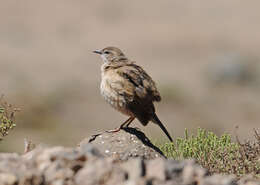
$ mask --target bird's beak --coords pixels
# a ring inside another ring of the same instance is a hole
[[[93,53],[100,54],[102,54],[102,51],[100,50],[94,50]]]

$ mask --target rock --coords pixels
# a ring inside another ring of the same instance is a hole
[[[167,180],[166,179],[165,166],[165,160],[161,158],[157,158],[157,159],[147,161],[146,166],[146,176],[147,178],[156,179],[163,181]]]
[[[202,180],[201,185],[237,185],[236,180],[235,182],[235,177],[231,175],[230,176],[226,176],[218,174],[214,174],[216,175],[209,176],[203,179]]]
[[[9,173],[9,172],[14,170],[18,168],[18,163],[22,161],[20,156],[17,154],[12,154],[14,153],[8,154],[10,153],[3,153],[5,154],[0,154],[0,170],[1,170],[0,172],[5,173],[3,172]]]
[[[94,145],[95,139],[90,143],[81,143],[80,147],[75,148],[55,147],[37,147],[23,155],[13,154],[0,154],[0,185],[89,185],[95,185],[99,184],[108,185],[145,185],[149,184],[156,185],[191,185],[195,184],[202,185],[259,185],[259,182],[251,178],[241,179],[238,183],[233,176],[217,175],[209,176],[206,170],[201,167],[192,160],[177,161],[175,160],[168,160],[162,157],[155,157],[154,154],[158,154],[152,145],[147,144],[149,139],[145,145],[142,140],[140,143],[137,139],[145,139],[144,135],[134,130],[130,130],[133,132],[123,131],[118,135],[109,134],[109,136],[105,135],[110,142],[106,142],[107,145],[113,145],[122,152],[118,154],[119,158],[115,158],[114,155],[110,155],[100,152],[98,148]],[[130,143],[130,149],[123,151],[122,146],[118,142],[124,145]],[[137,155],[133,155],[133,146],[135,146],[142,151],[137,151]],[[147,153],[150,145],[152,148],[152,155]],[[144,159],[152,156],[156,158],[153,159]],[[138,145],[133,145],[132,141],[136,141]],[[127,156],[127,160],[120,155]],[[115,139],[122,139],[122,142]],[[129,150],[130,155],[126,154]],[[138,133],[142,135],[134,135]]]
[[[0,176],[0,182],[1,182],[0,184],[8,185],[12,185],[16,184],[18,180],[16,176],[12,174],[8,173],[1,173]]]
[[[182,179],[184,184],[200,184],[200,183],[207,173],[207,171],[197,164],[196,164],[194,160],[187,160],[185,165],[183,169]]]
[[[7,160],[17,160],[20,156],[16,153],[1,153],[0,156],[0,161]]]
[[[244,184],[242,185],[260,185],[260,179],[258,180],[257,180],[251,176],[250,175],[246,175],[248,176],[245,176],[238,181],[238,184],[240,185]]]
[[[148,184],[147,181],[148,180],[146,180],[142,178],[143,179],[133,180],[127,180],[125,183],[125,185],[147,185]]]
[[[82,142],[79,147],[80,147],[80,151],[82,154],[86,154],[92,156],[98,157],[101,158],[101,157],[103,158],[104,156],[97,148],[92,145],[94,144]]]
[[[120,168],[116,166],[116,168],[115,166],[112,170],[112,172],[107,182],[108,185],[112,184],[114,185],[118,185],[125,184],[123,183],[127,180],[127,176],[128,176],[126,172]]]
[[[137,159],[129,159],[129,160],[125,162],[120,164],[120,167],[126,171],[128,172],[128,179],[131,180],[135,180],[139,178],[144,176],[145,174],[145,169],[146,171],[145,167],[144,160],[140,158],[135,158]],[[133,170],[134,169],[136,170]]]
[[[121,170],[117,167],[114,166],[112,162],[106,159],[100,159],[95,161],[91,161],[91,162],[86,164],[84,168],[82,169],[76,174],[75,179],[76,184],[85,185],[108,184],[115,184],[121,183],[126,180],[126,173],[122,170]]]
[[[185,164],[185,162],[183,162],[175,160],[168,160],[165,165],[165,171],[166,179],[175,179],[179,181],[181,181],[181,175],[183,171]]]
[[[145,159],[153,159],[159,157],[164,157],[163,153],[157,147],[153,145],[150,141],[145,135],[145,134],[137,129],[128,127],[130,128],[121,129],[120,131],[119,131],[115,133],[109,133],[105,132],[100,134],[98,134],[93,137],[84,140],[80,143],[80,147],[81,146],[87,143],[91,143],[92,144],[99,149],[104,156],[112,156],[117,158],[120,160],[128,160],[129,158],[136,157],[141,157]]]
[[[41,172],[36,169],[30,168],[28,167],[26,171],[20,171],[19,169],[19,184],[24,185],[30,185],[28,184],[37,185],[43,185],[45,182],[43,172]]]
[[[46,169],[44,173],[46,182],[52,183],[53,182],[59,180],[63,180],[63,184],[65,184],[65,180],[68,179],[72,179],[74,175],[74,174],[73,170],[69,168],[70,167],[65,164],[67,162],[65,161],[55,161]]]

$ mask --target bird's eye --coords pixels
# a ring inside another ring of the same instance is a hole
[[[106,54],[107,54],[111,53],[108,51],[103,52]]]

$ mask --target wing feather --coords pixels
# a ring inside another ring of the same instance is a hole
[[[161,99],[160,94],[157,89],[155,83],[149,75],[139,66],[135,64],[132,63],[127,65],[123,66],[116,70],[118,75],[122,77],[126,80],[128,81],[125,86],[126,90],[127,91],[129,85],[131,93],[127,92],[124,93],[126,93],[131,95],[132,96],[136,96],[141,99],[146,99],[150,101],[160,101]]]

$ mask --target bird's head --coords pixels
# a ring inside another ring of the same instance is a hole
[[[112,62],[121,61],[119,60],[125,59],[126,59],[126,58],[122,51],[119,49],[115,47],[107,47],[101,50],[97,50],[93,51],[94,53],[99,54],[105,63]]]

